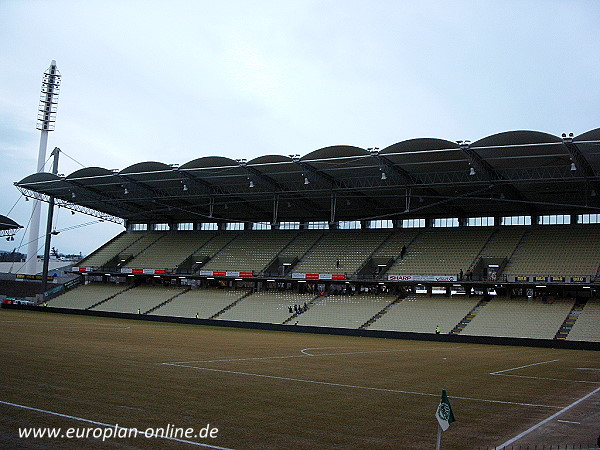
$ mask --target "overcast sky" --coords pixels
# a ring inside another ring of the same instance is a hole
[[[182,1],[56,1],[0,0],[0,213],[26,226],[31,213],[31,203],[22,200],[13,183],[36,171],[39,137],[36,121],[42,75],[54,58],[63,77],[56,126],[49,139],[48,152],[57,145],[64,151],[58,172],[68,175],[82,165],[121,169],[137,162],[152,161],[181,164],[202,156],[217,155],[247,159],[266,154],[304,154],[332,144],[382,148],[403,140],[420,137],[473,141],[498,132],[526,129],[560,135],[563,131],[578,134],[600,127],[600,32],[600,1],[505,0],[497,1],[312,0]],[[103,223],[63,232],[52,241],[61,252],[90,252],[123,229],[119,226]],[[56,228],[60,230],[93,220],[80,214],[73,216],[61,211]],[[0,249],[11,250],[29,238],[22,230],[13,242],[0,241]]]

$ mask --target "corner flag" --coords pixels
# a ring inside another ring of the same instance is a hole
[[[441,400],[436,412],[436,417],[442,430],[445,431],[449,428],[450,424],[455,421],[455,419],[446,391],[446,389],[442,389],[442,393]]]

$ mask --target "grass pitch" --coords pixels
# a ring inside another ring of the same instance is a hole
[[[22,311],[0,310],[1,347],[0,442],[1,447],[70,448],[179,448],[192,445],[177,441],[145,437],[108,439],[18,438],[19,427],[94,427],[89,421],[138,429],[174,427],[200,429],[208,425],[218,428],[217,438],[195,438],[190,440],[212,446],[240,449],[291,448],[401,448],[434,449],[438,426],[434,416],[442,388],[446,388],[457,420],[443,436],[443,449],[462,449],[501,445],[589,394],[594,393],[515,442],[551,445],[595,442],[600,430],[600,356],[599,352],[411,341],[247,330],[162,323]]]

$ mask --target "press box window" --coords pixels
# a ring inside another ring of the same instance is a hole
[[[190,231],[194,230],[194,224],[192,223],[178,223],[176,229],[179,231]]]
[[[545,225],[563,225],[571,223],[571,219],[570,215],[542,215],[544,216],[539,216],[538,220],[538,224]]]
[[[501,224],[507,226],[516,226],[531,225],[531,216],[505,216],[507,217],[502,217],[502,221]]]
[[[244,223],[240,222],[228,222],[230,223],[226,223],[226,230],[231,231],[243,231],[244,229]]]
[[[200,230],[205,231],[217,231],[218,229],[218,224],[216,223],[201,223],[200,226]]]

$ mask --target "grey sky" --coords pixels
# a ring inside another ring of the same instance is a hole
[[[406,139],[421,137],[474,140],[503,131],[527,129],[552,133],[573,132],[577,134],[599,127],[600,1],[351,1],[347,0],[245,1],[32,1],[0,0],[0,160],[0,212],[26,226],[31,206],[22,200],[10,211],[20,195],[12,184],[35,171],[39,134],[35,128],[39,92],[43,72],[54,58],[63,77],[56,127],[49,140],[49,152],[55,145],[84,165],[120,169],[144,160],[181,164],[201,156],[216,155],[250,159],[263,154],[305,154],[322,147],[341,144],[382,148]],[[122,229],[105,223],[62,233],[52,241],[63,252],[90,252]],[[61,229],[92,220],[79,214],[73,216],[61,211],[56,228]],[[81,167],[63,155],[59,172],[67,174]],[[0,242],[0,250],[28,240],[21,231],[14,242]]]

